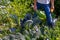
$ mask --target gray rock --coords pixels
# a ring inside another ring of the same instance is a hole
[[[10,36],[6,36],[1,39],[5,40],[10,40],[9,37]]]
[[[36,40],[36,38],[32,38],[32,40]]]
[[[20,33],[19,32],[20,40],[25,40],[25,36]]]
[[[1,4],[0,8],[6,8],[6,6],[2,6]]]
[[[2,38],[0,38],[0,40],[2,40]]]
[[[10,36],[10,40],[25,40],[25,37],[20,33],[18,33],[14,35],[11,34]]]
[[[15,40],[15,37],[17,37],[13,34],[10,35],[10,40]]]

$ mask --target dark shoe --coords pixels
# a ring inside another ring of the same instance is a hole
[[[54,21],[52,22],[57,23],[55,22],[59,19],[56,18],[52,20]]]
[[[52,24],[51,22],[51,26],[53,29],[56,25],[57,18],[53,19]]]

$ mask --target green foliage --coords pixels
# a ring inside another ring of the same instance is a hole
[[[60,0],[55,0],[55,13],[60,15]]]
[[[12,28],[16,28],[15,34],[16,32],[20,32],[21,27],[20,26],[20,19],[23,19],[25,16],[27,12],[31,12],[33,15],[33,10],[30,5],[33,3],[33,0],[9,0],[11,1],[7,0],[1,0],[0,3],[0,30],[4,31],[2,32],[4,33],[0,34],[1,38],[4,34],[4,36],[10,34],[11,33],[9,29]],[[26,30],[25,28],[23,32],[24,34],[23,35],[25,36],[26,40],[32,40],[30,39],[41,40],[45,40],[47,38],[51,40],[60,40],[60,30],[59,32],[60,28],[60,21],[59,19],[57,23],[56,24],[56,28],[55,26],[54,31],[51,27],[50,29],[46,26],[44,26],[44,24],[46,17],[44,13],[44,11],[37,11],[37,14],[40,19],[44,21],[43,22],[42,26],[37,25],[39,26],[37,27],[39,31],[39,33],[38,31],[36,35],[35,31],[36,33],[36,29],[34,27],[30,28],[29,28],[27,24]],[[58,14],[60,11],[57,5],[60,5],[59,0],[58,2],[56,1],[57,2],[55,6],[56,6],[57,9],[55,10],[58,10]],[[44,36],[42,33],[40,29],[41,29],[41,26],[44,30]],[[41,35],[38,35],[38,39],[37,37],[37,34],[39,34]],[[45,28],[42,27],[43,25],[44,27]]]

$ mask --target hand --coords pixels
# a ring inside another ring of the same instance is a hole
[[[33,8],[34,8],[34,12],[35,11],[37,10],[37,6],[35,4]]]
[[[54,10],[54,6],[51,6],[50,11],[51,12],[55,11]]]

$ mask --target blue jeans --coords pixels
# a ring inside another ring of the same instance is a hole
[[[52,18],[50,10],[50,5],[49,4],[45,4],[37,3],[37,7],[38,11],[41,7],[44,9],[47,21],[48,25],[52,24]]]

